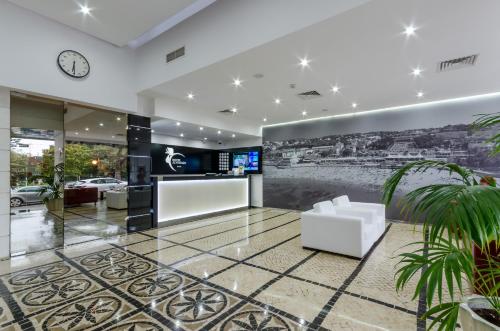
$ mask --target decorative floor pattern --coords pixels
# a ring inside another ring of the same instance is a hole
[[[388,223],[385,234],[362,261],[301,247],[299,213],[286,210],[259,208],[209,218],[195,222],[71,246],[61,249],[0,262],[0,329],[11,330],[302,330],[415,330],[425,328],[425,321],[417,321],[417,315],[426,309],[420,303],[408,300],[408,293],[397,294],[394,289],[393,271],[395,251],[412,239],[418,240],[422,234],[413,231],[410,225]]]

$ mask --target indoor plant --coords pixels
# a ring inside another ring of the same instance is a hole
[[[471,170],[452,163],[430,160],[423,160],[409,163],[394,172],[384,185],[383,201],[388,205],[393,199],[394,193],[404,176],[412,172],[425,172],[431,169],[447,172],[452,181],[424,186],[407,193],[400,202],[403,214],[410,220],[422,222],[424,237],[422,241],[410,244],[420,246],[411,252],[399,254],[399,267],[396,273],[396,288],[401,291],[413,277],[418,278],[413,300],[418,298],[424,288],[429,309],[421,318],[434,317],[429,329],[437,324],[440,330],[455,330],[461,303],[457,293],[461,296],[466,294],[466,281],[483,297],[468,299],[462,309],[464,327],[469,330],[491,330],[496,328],[484,318],[498,319],[500,308],[499,291],[500,263],[498,254],[500,230],[500,189],[490,180],[486,181],[487,185],[481,183],[478,176]],[[499,113],[488,115],[481,115],[474,125],[475,129],[499,124]],[[497,134],[487,141],[494,144],[492,155],[500,152],[500,136]],[[480,263],[474,257],[474,251],[479,252],[481,256]],[[466,325],[469,316],[473,321],[471,325]],[[479,300],[481,307],[476,306]],[[433,305],[436,298],[438,303]],[[473,324],[480,324],[478,328]]]
[[[44,179],[47,184],[42,189],[39,194],[40,196],[44,196],[43,201],[46,205],[49,211],[62,211],[64,203],[63,201],[64,175],[64,163],[59,163],[53,167],[53,175],[49,176]]]

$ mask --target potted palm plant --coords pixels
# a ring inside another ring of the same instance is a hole
[[[46,186],[45,184],[39,194],[43,198],[43,202],[46,204],[48,211],[62,211],[64,204],[63,198],[64,188],[64,163],[60,163],[55,165],[53,169],[53,175],[45,178]]]
[[[388,206],[393,200],[395,191],[404,177],[411,173],[424,173],[431,170],[446,171],[450,180],[443,183],[436,183],[418,188],[408,193],[399,201],[404,217],[411,221],[421,221],[424,235],[421,241],[410,244],[417,246],[413,251],[399,254],[399,264],[396,274],[396,287],[398,291],[405,287],[413,277],[418,279],[413,299],[417,299],[424,288],[428,309],[422,318],[433,317],[428,329],[438,326],[438,330],[454,330],[458,322],[459,310],[463,329],[467,331],[478,330],[500,330],[500,314],[500,258],[499,254],[500,240],[500,190],[491,178],[480,180],[480,177],[471,170],[453,163],[431,160],[423,160],[409,163],[394,172],[384,184],[383,200]],[[474,128],[484,128],[496,125],[500,122],[500,113],[486,115],[481,115],[474,124]],[[492,156],[500,152],[500,134],[495,134],[488,142],[493,144]],[[479,295],[462,300],[469,286]]]

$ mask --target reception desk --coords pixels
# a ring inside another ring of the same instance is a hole
[[[161,177],[154,179],[154,220],[157,226],[162,226],[174,224],[200,216],[240,208],[249,207],[249,199],[250,195],[249,188],[249,178],[245,176],[167,176]]]

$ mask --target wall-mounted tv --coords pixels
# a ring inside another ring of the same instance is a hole
[[[260,167],[260,151],[256,150],[252,151],[238,152],[233,152],[233,168],[236,167],[243,166],[246,173],[259,173]]]

